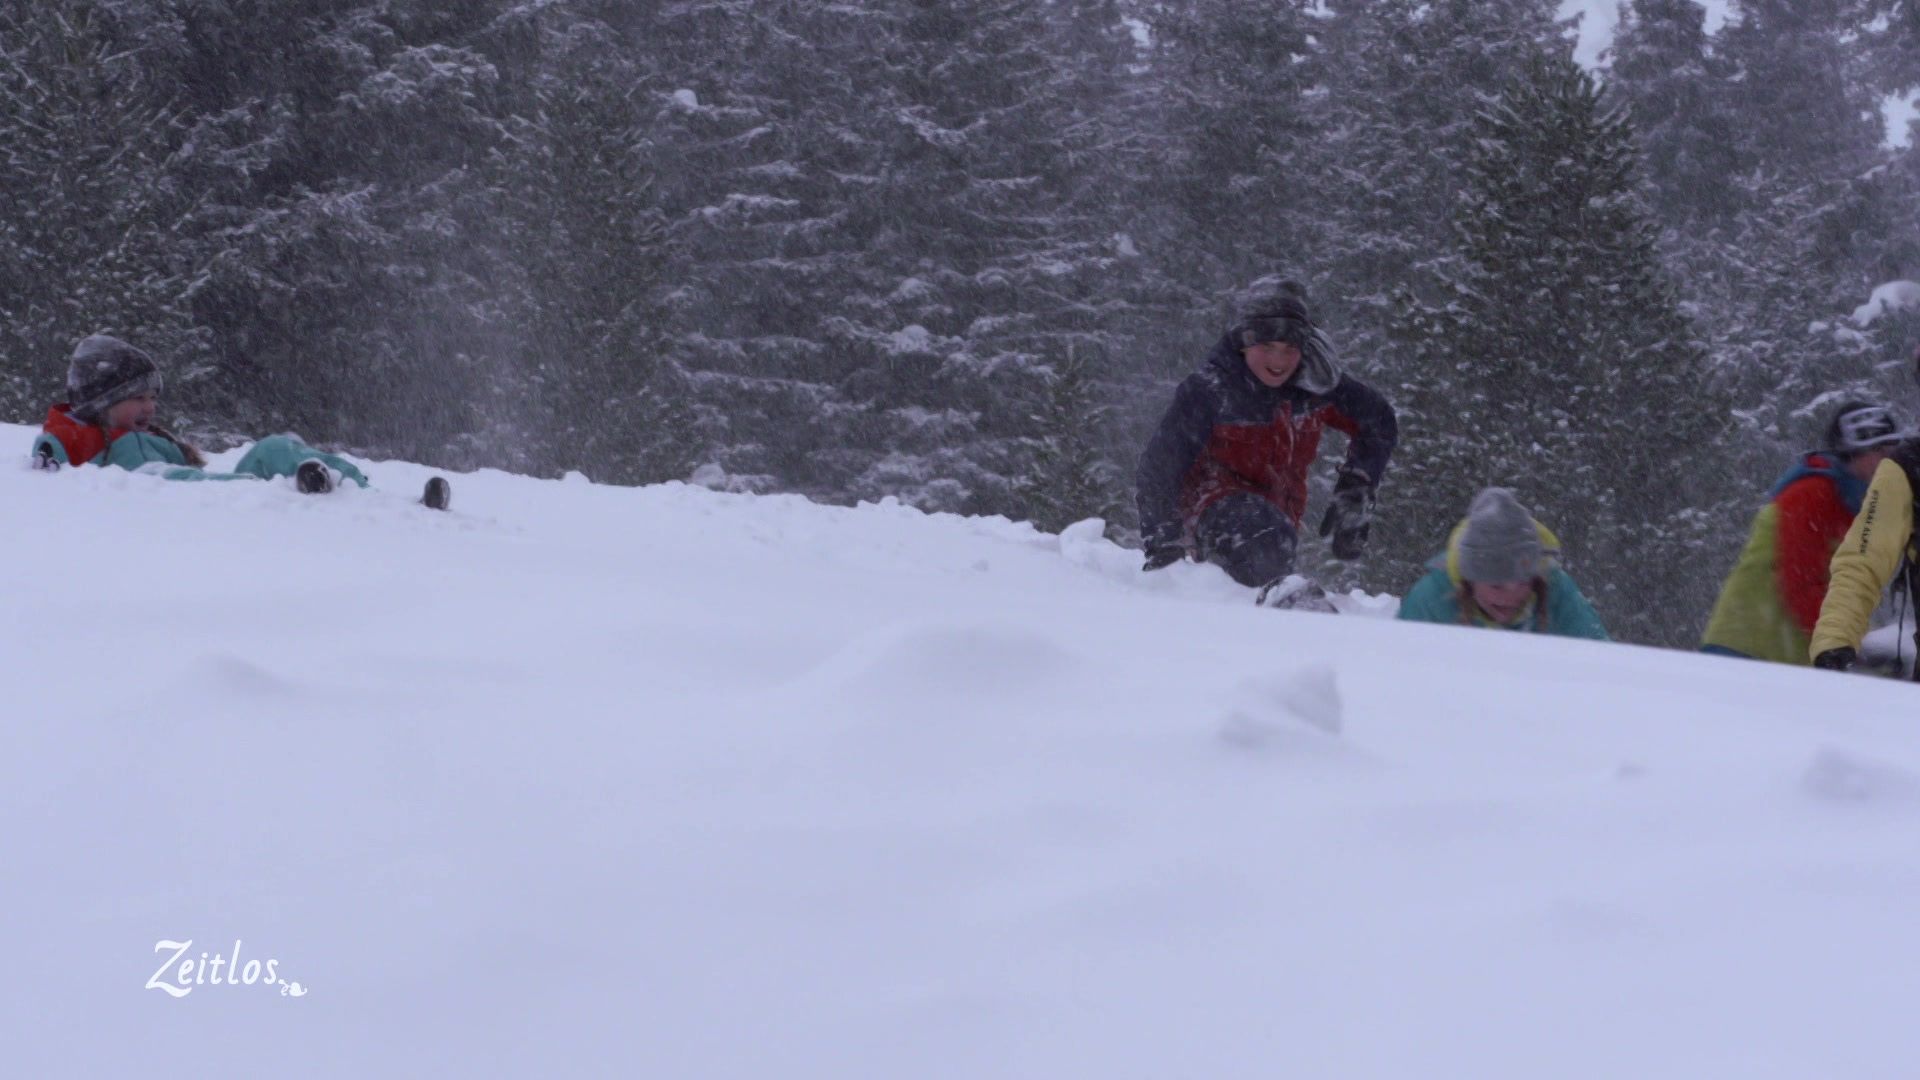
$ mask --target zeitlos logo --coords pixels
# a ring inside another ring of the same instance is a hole
[[[154,952],[165,955],[165,960],[145,984],[145,988],[161,991],[175,998],[186,997],[200,986],[261,986],[278,989],[280,996],[302,997],[309,991],[299,983],[286,980],[279,974],[277,959],[250,959],[242,963],[243,941],[234,941],[231,954],[200,952],[197,959],[192,956],[193,940],[177,941],[164,939],[155,943]]]

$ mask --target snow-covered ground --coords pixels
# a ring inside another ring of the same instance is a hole
[[[304,498],[283,485],[174,485],[113,470],[28,471],[29,428],[0,426],[0,495],[11,516],[0,558],[6,715],[0,765],[0,1072],[9,1077],[610,1076],[677,1078],[1912,1077],[1920,1049],[1920,715],[1912,686],[1652,650],[1253,608],[1216,570],[1186,565],[1152,577],[1098,537],[870,506],[851,510],[674,485],[636,490],[488,473],[457,477],[449,515],[411,505],[425,469],[374,462],[375,492]],[[279,984],[179,986],[164,940],[191,942],[179,959],[274,960]]]

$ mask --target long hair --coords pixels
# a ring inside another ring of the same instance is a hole
[[[149,424],[148,431],[169,441],[179,449],[188,465],[197,468],[204,468],[209,464],[204,455],[193,445],[174,435],[166,429],[157,425]]]

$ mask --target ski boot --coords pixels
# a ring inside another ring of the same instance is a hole
[[[449,508],[451,496],[450,484],[444,477],[434,476],[427,481],[420,501],[430,509],[443,511]]]

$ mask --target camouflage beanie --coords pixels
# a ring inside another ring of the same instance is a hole
[[[153,358],[146,352],[114,337],[103,335],[92,335],[82,340],[74,349],[67,376],[67,392],[73,415],[82,422],[97,423],[106,410],[118,402],[147,393],[159,394],[162,389],[162,377]]]

